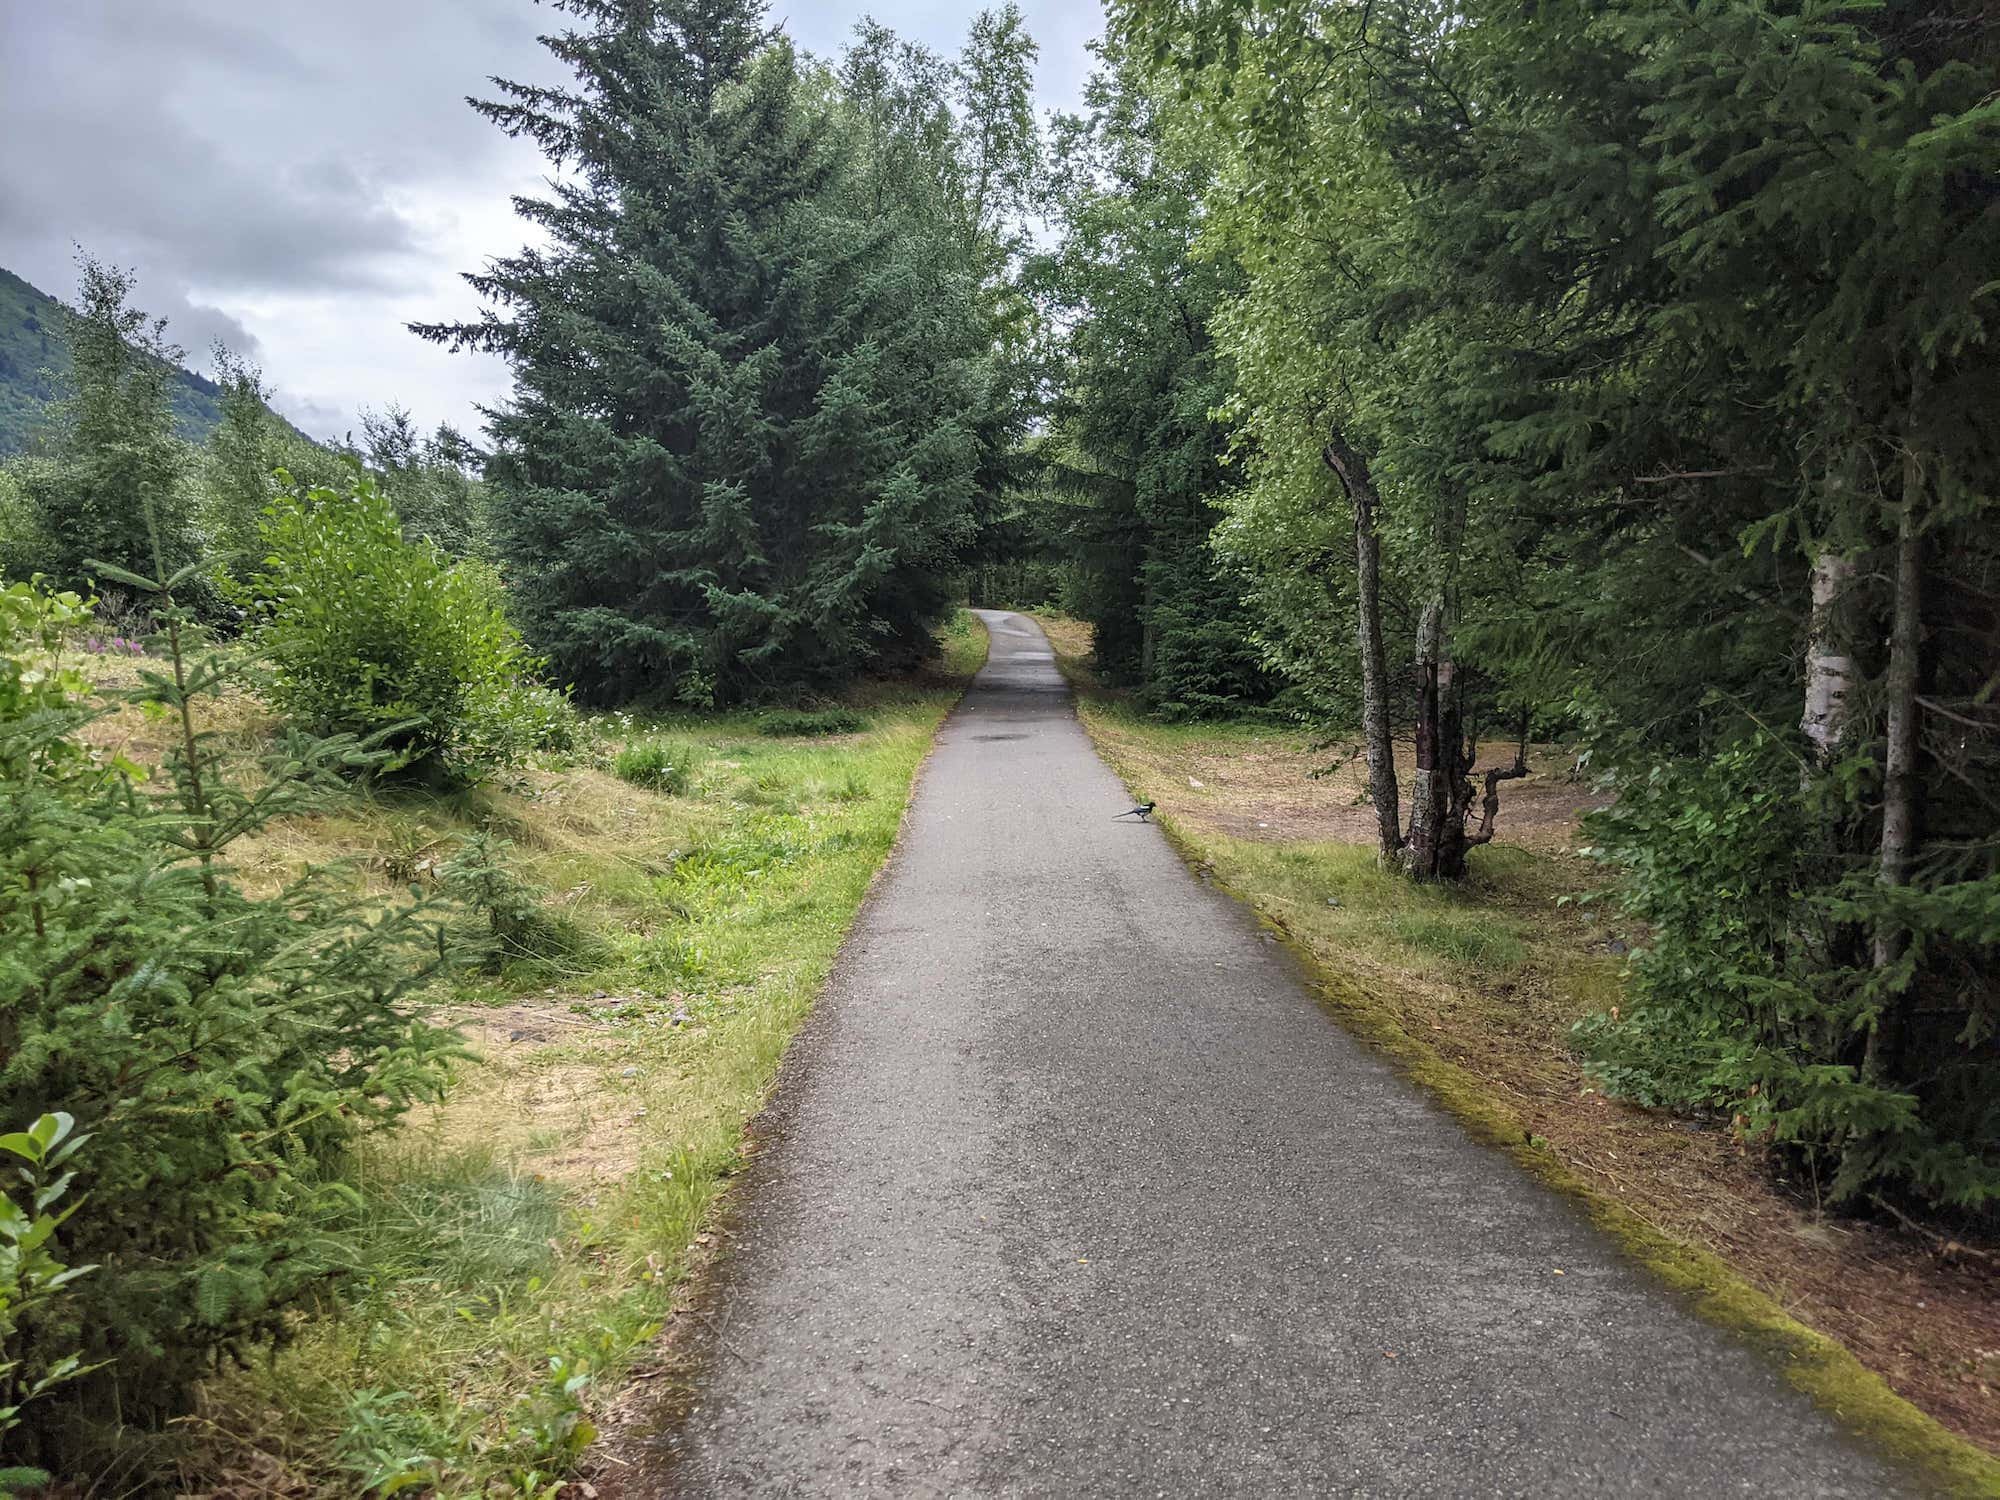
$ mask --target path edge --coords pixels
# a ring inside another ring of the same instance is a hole
[[[1680,1297],[1700,1319],[1733,1335],[1779,1367],[1783,1376],[1850,1432],[1910,1470],[1928,1488],[1959,1500],[2000,1500],[2000,1459],[1956,1433],[1897,1393],[1843,1343],[1804,1324],[1712,1252],[1676,1241],[1566,1165],[1548,1145],[1536,1139],[1512,1109],[1480,1087],[1476,1079],[1399,1025],[1361,986],[1320,959],[1279,919],[1218,875],[1209,857],[1168,817],[1155,815],[1154,824],[1191,873],[1235,902],[1288,951],[1313,994],[1335,1023],[1386,1059],[1479,1142],[1499,1149],[1531,1176],[1571,1201],[1622,1252]],[[1127,769],[1096,734],[1078,705],[1077,718],[1099,756],[1136,797],[1137,792]]]
[[[657,1333],[625,1378],[620,1393],[623,1408],[607,1416],[599,1437],[586,1452],[575,1476],[602,1500],[655,1500],[677,1492],[674,1480],[681,1453],[660,1451],[658,1438],[683,1427],[690,1407],[700,1396],[702,1377],[724,1350],[724,1330],[714,1324],[708,1310],[721,1288],[736,1220],[762,1153],[779,1137],[773,1115],[797,1069],[794,1059],[840,974],[847,947],[901,853],[909,820],[941,735],[991,656],[992,632],[984,620],[972,614],[986,635],[987,653],[943,713],[911,776],[895,835],[858,902],[826,976],[801,1021],[787,1041],[756,1110],[744,1120],[737,1146],[737,1161],[722,1189],[710,1201]],[[642,1448],[635,1458],[616,1457],[614,1447]]]

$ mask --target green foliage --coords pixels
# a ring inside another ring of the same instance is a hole
[[[588,737],[582,717],[567,692],[544,684],[518,680],[482,684],[470,698],[468,708],[470,759],[476,764],[512,762],[535,754],[561,761],[572,757],[584,748]]]
[[[1178,0],[1111,6],[1111,56],[1138,60],[1173,156],[1209,174],[1181,281],[1228,269],[1205,322],[1226,370],[1232,485],[1198,485],[1225,509],[1216,544],[1244,579],[1262,648],[1302,702],[1344,726],[1358,717],[1356,498],[1329,468],[1330,441],[1368,460],[1378,494],[1382,625],[1391,660],[1410,661],[1423,617],[1450,656],[1449,699],[1477,726],[1527,710],[1544,731],[1587,733],[1631,800],[1631,818],[1606,837],[1657,932],[1627,1012],[1585,1033],[1608,1082],[1663,1105],[1722,1107],[1803,1155],[1847,1202],[1884,1192],[1969,1211],[1989,1202],[2000,1146],[1992,1111],[1996,951],[1984,916],[1999,869],[2000,737],[1993,511],[2000,452],[1993,423],[2000,220],[1991,213],[2000,49],[1940,3],[1857,11],[1808,0],[1564,0],[1528,11],[1480,0],[1327,9],[1308,0]],[[1800,659],[1844,686],[1830,747],[1788,755],[1770,727],[1801,722]],[[1385,695],[1397,720],[1444,701],[1446,679],[1397,669]],[[1899,609],[1909,626],[1900,662],[1882,647]]]
[[[509,843],[482,831],[467,840],[439,870],[439,886],[462,907],[484,920],[485,931],[479,947],[487,969],[496,973],[520,970],[524,965],[536,975],[587,968],[598,948],[576,924],[546,909],[538,890],[511,869],[507,861]]]
[[[852,709],[832,708],[813,710],[770,710],[759,716],[757,723],[759,733],[770,737],[817,736],[857,733],[869,727],[866,715]]]
[[[0,457],[32,451],[49,416],[49,407],[71,393],[71,358],[66,336],[67,313],[63,305],[4,268],[0,270]],[[217,383],[177,365],[167,371],[169,396],[177,435],[187,442],[201,442],[221,418],[221,392]]]
[[[672,795],[683,795],[693,787],[706,755],[690,741],[648,739],[626,744],[617,755],[612,769],[619,778],[638,786]]]
[[[32,575],[49,555],[50,543],[38,508],[31,496],[34,483],[28,474],[36,465],[31,461],[16,460],[15,464],[0,466],[0,578],[22,578]]]
[[[518,677],[531,664],[505,617],[497,577],[482,564],[448,562],[429,542],[405,540],[397,515],[371,479],[352,474],[345,488],[282,493],[267,510],[261,535],[266,555],[251,584],[261,602],[260,640],[276,667],[267,692],[280,710],[316,734],[351,734],[390,751],[389,770],[434,761],[454,775],[468,776],[509,759],[542,726],[561,736],[545,697],[527,701],[517,722]]]
[[[1768,737],[1758,736],[1718,753],[1708,764],[1670,763],[1623,784],[1617,806],[1592,818],[1600,856],[1623,868],[1622,900],[1652,935],[1633,955],[1626,1005],[1579,1022],[1575,1038],[1607,1089],[1655,1106],[1716,1109],[1736,1117],[1743,1130],[1802,1154],[1830,1197],[1844,1202],[1887,1182],[1956,1208],[1975,1210],[2000,1199],[2000,1112],[1994,1105],[2000,1072],[1988,1044],[2000,1015],[1977,987],[1923,985],[1930,1025],[1917,1044],[1921,1072],[1904,1065],[1886,1076],[1866,1067],[1869,1035],[1891,993],[1855,944],[1856,923],[1873,914],[1881,894],[1845,876],[1814,829],[1826,789],[1800,785],[1796,762]],[[1980,881],[1911,896],[1906,919],[1936,945],[1963,945],[1968,959],[2000,946],[2000,882]]]
[[[491,553],[490,524],[484,487],[473,471],[484,457],[450,426],[441,426],[429,439],[420,435],[406,409],[393,405],[381,412],[363,411],[364,458],[393,505],[409,540],[426,540],[452,558],[484,557]]]
[[[1143,701],[1167,717],[1208,717],[1263,704],[1275,691],[1242,601],[1247,581],[1210,546],[1226,487],[1227,426],[1216,416],[1229,394],[1229,366],[1208,331],[1210,316],[1240,278],[1227,259],[1191,260],[1209,167],[1168,140],[1142,78],[1114,49],[1086,92],[1092,115],[1059,121],[1059,165],[1051,185],[1063,238],[1029,273],[1068,326],[1055,440],[1040,449],[1044,489],[1026,536],[1061,530],[1070,567],[1062,603],[1094,626],[1094,669],[1104,683],[1137,687]]]
[[[70,358],[71,395],[50,410],[49,461],[20,466],[14,476],[46,545],[34,566],[67,584],[81,584],[100,561],[121,569],[179,571],[205,550],[186,445],[175,435],[170,389],[181,351],[165,340],[165,325],[126,305],[134,284],[130,274],[84,258],[78,308],[65,314],[63,336]]]
[[[48,1467],[88,1473],[95,1429],[108,1419],[147,1425],[183,1409],[194,1381],[216,1361],[286,1335],[288,1310],[346,1267],[334,1221],[352,1195],[336,1174],[352,1142],[439,1091],[456,1042],[418,1019],[413,995],[443,964],[439,913],[426,903],[359,900],[316,871],[267,898],[251,897],[232,881],[226,858],[235,842],[308,805],[367,757],[353,738],[285,738],[254,765],[230,757],[224,736],[198,727],[202,708],[241,670],[240,660],[197,649],[198,630],[168,581],[131,574],[120,580],[150,595],[164,632],[161,664],[144,666],[131,700],[174,730],[162,774],[152,779],[86,751],[75,733],[89,712],[55,650],[61,627],[84,622],[79,601],[15,587],[0,596],[0,766],[0,1086],[0,1112],[14,1118],[66,1111],[89,1127],[90,1195],[60,1228],[66,1258],[98,1266],[24,1321],[8,1354],[26,1371],[50,1372],[75,1355],[72,1378],[22,1412],[23,1455]]]
[[[0,586],[0,720],[21,721],[46,715],[52,720],[74,719],[76,704],[86,690],[85,680],[65,656],[74,635],[90,624],[92,610],[79,595],[71,591],[53,592],[36,583],[19,582]],[[62,736],[23,742],[14,755],[0,764],[10,779],[23,778],[58,761],[74,759],[77,753]]]
[[[920,53],[883,45],[852,81],[807,71],[753,2],[577,0],[577,30],[559,48],[577,81],[557,90],[508,84],[480,112],[565,162],[561,194],[523,209],[554,245],[502,260],[472,282],[501,309],[482,323],[419,328],[440,341],[504,353],[517,375],[514,399],[493,420],[495,520],[523,630],[585,699],[608,703],[645,695],[692,705],[750,701],[921,660],[950,602],[955,558],[969,537],[992,432],[991,312],[981,302],[988,211],[1021,175],[996,147],[967,187],[957,134]]]
[[[93,1265],[65,1266],[54,1253],[55,1232],[82,1205],[79,1199],[58,1210],[76,1175],[75,1168],[51,1176],[68,1164],[90,1137],[74,1135],[74,1118],[63,1111],[40,1116],[27,1130],[0,1136],[0,1148],[27,1163],[18,1172],[27,1188],[27,1209],[0,1193],[0,1445],[20,1423],[22,1407],[88,1371],[76,1353],[54,1356],[41,1349],[37,1365],[13,1356],[22,1319],[45,1309],[64,1286],[98,1269]],[[47,1485],[48,1472],[28,1467],[0,1468],[0,1493],[10,1494]]]
[[[264,511],[276,494],[274,475],[279,424],[266,405],[268,394],[260,371],[216,344],[213,353],[221,386],[220,415],[209,437],[202,476],[214,557],[227,572],[240,580],[249,577],[260,554],[260,531]]]

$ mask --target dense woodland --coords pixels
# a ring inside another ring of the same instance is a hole
[[[1718,1112],[1806,1174],[1838,1208],[1990,1223],[2000,1184],[2000,553],[1994,519],[2000,389],[2000,29],[1975,6],[1698,0],[1518,4],[1191,0],[1115,4],[1082,113],[1036,122],[1032,40],[1012,5],[979,16],[955,59],[864,24],[839,58],[802,56],[754,0],[568,0],[550,48],[575,76],[560,90],[505,83],[476,109],[551,159],[549,196],[518,205],[537,241],[470,277],[490,311],[418,335],[507,357],[517,384],[478,442],[387,408],[340,450],[309,444],[272,416],[258,371],[218,355],[218,423],[199,447],[175,432],[171,348],[124,273],[86,261],[55,398],[0,475],[0,994],[0,1099],[33,1188],[0,1218],[0,1340],[24,1453],[60,1463],[80,1417],[118,1392],[125,1421],[165,1420],[208,1364],[272,1340],[305,1290],[332,1276],[342,1153],[441,1085],[449,1044],[412,1007],[471,910],[501,921],[503,876],[474,860],[449,900],[362,912],[310,884],[252,899],[228,875],[226,846],[327,787],[393,776],[463,784],[575,732],[572,706],[804,704],[922,660],[954,604],[1060,605],[1094,625],[1097,674],[1156,714],[1297,720],[1367,763],[1382,861],[1420,882],[1476,879],[1479,846],[1505,835],[1514,745],[1558,745],[1616,798],[1589,828],[1608,893],[1645,925],[1621,1005],[1581,1022],[1572,1039],[1606,1088],[1651,1107]],[[92,711],[60,652],[79,637],[149,659],[137,698],[186,727],[165,774],[146,781],[78,737]],[[182,710],[239,677],[285,720],[285,746],[247,768]]]
[[[1108,80],[1147,99],[1170,161],[1209,180],[1188,273],[1233,282],[1204,325],[1227,372],[1215,556],[1241,576],[1265,660],[1364,747],[1384,856],[1420,879],[1455,878],[1504,817],[1504,760],[1474,778],[1476,731],[1520,724],[1577,743],[1620,794],[1594,839],[1653,938],[1634,961],[1628,1005],[1585,1025],[1578,1038],[1612,1087],[1648,1102],[1726,1109],[1749,1132],[1798,1151],[1835,1200],[1858,1207],[1885,1192],[1978,1212],[2000,1189],[2000,1055],[1995,1046],[1996,673],[1993,332],[2000,32],[1976,9],[1735,4],[1497,7],[1205,3],[1114,8]],[[1146,331],[1153,346],[1195,348],[1188,320],[1169,302]],[[1414,736],[1417,774],[1399,788],[1388,741]]]

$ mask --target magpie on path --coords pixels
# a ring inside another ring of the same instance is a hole
[[[1142,822],[1150,822],[1150,817],[1156,806],[1155,802],[1147,801],[1134,807],[1123,813],[1116,815],[1114,819],[1135,816]]]

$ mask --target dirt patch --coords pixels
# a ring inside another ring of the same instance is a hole
[[[1377,838],[1376,813],[1367,792],[1365,763],[1355,755],[1279,742],[1265,749],[1234,751],[1230,747],[1191,748],[1177,760],[1180,784],[1146,789],[1170,812],[1236,838],[1270,842],[1332,842],[1371,845]],[[1581,815],[1611,803],[1571,770],[1571,759],[1557,746],[1530,747],[1528,777],[1502,784],[1496,841],[1517,847],[1554,851],[1575,848]],[[1489,767],[1512,765],[1516,746],[1492,741],[1481,745],[1474,781]],[[1415,772],[1414,745],[1396,747],[1400,784],[1408,786]]]
[[[553,993],[497,1006],[459,1007],[440,1017],[463,1034],[475,1058],[449,1102],[431,1115],[430,1128],[455,1141],[481,1140],[502,1148],[527,1171],[581,1191],[585,1205],[594,1202],[594,1190],[618,1183],[635,1169],[645,1133],[636,1127],[648,1117],[644,1088],[662,1065],[657,1047],[634,1047],[634,1028],[651,1036],[677,1029],[677,1003],[646,995],[571,996]]]
[[[1302,733],[1274,727],[1265,732],[1246,732],[1243,726],[1180,726],[1158,732],[1115,713],[1086,709],[1091,734],[1103,745],[1130,760],[1134,791],[1155,800],[1164,814],[1194,828],[1263,843],[1334,843],[1370,845],[1377,839],[1376,813],[1368,793],[1366,765],[1355,747],[1317,744]],[[1544,852],[1564,852],[1578,847],[1581,816],[1612,802],[1576,769],[1572,753],[1557,745],[1529,746],[1529,776],[1501,784],[1495,843]],[[1491,741],[1480,744],[1475,781],[1489,768],[1511,766],[1519,748],[1512,742]],[[1414,744],[1395,746],[1400,784],[1407,789],[1416,774]]]

